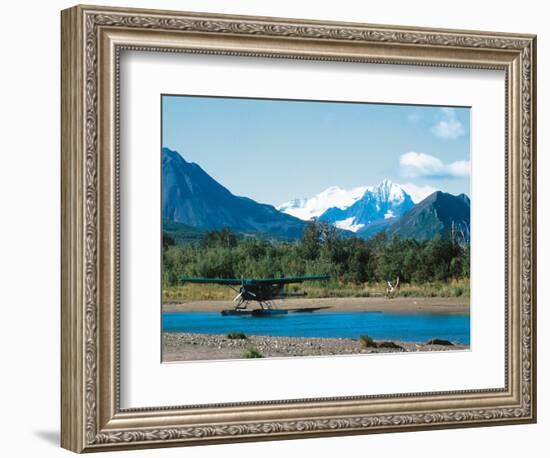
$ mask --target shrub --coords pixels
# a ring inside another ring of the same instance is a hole
[[[426,345],[438,345],[449,346],[453,346],[454,344],[448,340],[444,339],[434,338],[426,342]]]
[[[455,297],[459,297],[463,295],[463,289],[460,287],[452,287],[451,290],[451,296]]]
[[[389,348],[394,349],[403,350],[403,347],[399,345],[392,341],[383,341],[377,344],[378,349],[379,348]]]
[[[240,332],[231,332],[227,334],[227,338],[232,339],[247,339],[247,337],[244,333]]]
[[[360,336],[360,341],[363,347],[367,348],[370,347],[376,348],[378,346],[377,345],[371,337],[365,334]]]
[[[248,359],[252,358],[263,358],[263,355],[259,352],[257,348],[253,346],[249,346],[244,352],[243,350],[242,357]]]

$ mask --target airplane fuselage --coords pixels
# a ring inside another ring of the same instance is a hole
[[[282,293],[284,288],[284,284],[262,284],[252,283],[248,284],[244,283],[240,288],[240,293],[243,300],[248,301],[256,301],[260,302],[269,301],[277,298],[282,297]]]
[[[267,311],[272,311],[271,314],[275,314],[272,301],[276,299],[282,299],[286,297],[305,296],[307,292],[299,293],[284,293],[285,285],[293,283],[301,283],[305,281],[317,281],[328,280],[330,276],[322,275],[315,276],[298,276],[273,278],[251,279],[226,278],[182,277],[177,280],[183,282],[226,285],[239,292],[234,299],[235,307],[233,311],[226,314],[244,314],[249,301],[258,302],[262,310]],[[239,285],[239,290],[235,289]]]

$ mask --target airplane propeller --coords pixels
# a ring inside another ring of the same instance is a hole
[[[252,293],[251,291],[246,291],[245,284],[244,277],[242,277],[241,280],[241,286],[240,291],[237,295],[233,300],[233,302],[238,302],[242,300],[243,293],[245,292],[250,295],[254,297],[256,297],[256,294]]]

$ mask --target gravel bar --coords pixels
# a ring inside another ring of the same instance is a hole
[[[162,336],[162,358],[163,362],[229,359],[243,359],[243,353],[252,348],[256,349],[263,357],[292,357],[315,356],[344,355],[375,353],[389,353],[461,350],[468,350],[469,346],[456,344],[450,345],[433,345],[417,343],[393,341],[374,341],[377,346],[365,348],[359,340],[346,338],[318,338],[259,336],[248,336],[243,339],[229,339],[226,335],[173,332],[164,332]]]

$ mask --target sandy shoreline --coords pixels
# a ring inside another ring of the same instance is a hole
[[[292,298],[273,302],[277,308],[331,307],[322,312],[337,311],[378,311],[420,313],[424,312],[433,313],[458,314],[468,314],[470,309],[470,298],[452,298],[432,297],[428,298],[406,297],[400,297],[389,299],[382,297],[353,297],[349,298]],[[203,311],[219,311],[233,308],[235,304],[231,301],[225,301],[205,300],[203,301],[192,301],[170,304],[163,304],[162,312]],[[251,302],[248,307],[253,309],[258,308],[258,304]]]
[[[290,337],[249,336],[245,339],[230,339],[225,335],[218,334],[212,335],[175,332],[162,333],[162,362],[210,360],[235,359],[242,359],[247,349],[254,348],[264,357],[290,357],[313,356],[347,355],[379,353],[467,350],[470,346],[460,345],[430,345],[417,343],[393,341],[393,345],[379,341],[375,341],[381,346],[377,348],[371,347],[365,348],[358,339],[338,338],[312,338]]]

